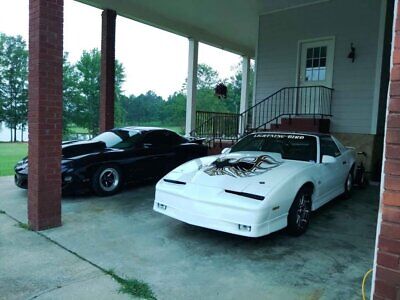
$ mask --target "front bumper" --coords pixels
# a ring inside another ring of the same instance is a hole
[[[90,186],[89,185],[89,180],[83,180],[78,176],[74,174],[70,173],[63,173],[62,176],[62,193],[65,195],[73,193],[79,191],[84,190],[88,190]],[[27,189],[28,187],[28,174],[23,173],[15,171],[14,180],[15,184],[20,188]],[[70,180],[66,180],[69,176]]]
[[[28,176],[27,174],[15,173],[14,177],[14,181],[16,185],[17,186],[21,188],[26,189],[28,188]]]
[[[270,206],[255,202],[250,205],[234,205],[241,201],[256,201],[239,199],[234,195],[225,195],[224,191],[219,190],[215,188],[201,187],[189,184],[178,188],[169,188],[165,183],[157,184],[155,201],[153,207],[154,211],[158,212],[189,224],[202,227],[234,234],[249,237],[260,237],[283,228],[287,226],[287,214],[271,220],[269,216]],[[219,199],[213,202],[212,199]]]

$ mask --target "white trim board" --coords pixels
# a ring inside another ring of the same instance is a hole
[[[296,5],[270,11],[264,12],[260,11],[260,16],[268,15],[278,13],[284,11],[290,10],[292,9],[296,9],[300,8],[314,5],[331,1],[332,0],[317,0],[312,2],[301,4]]]
[[[382,0],[381,5],[378,40],[377,43],[377,56],[376,63],[375,80],[375,84],[373,97],[372,110],[371,123],[370,134],[377,134],[377,125],[379,109],[380,99],[381,82],[381,78],[383,58],[383,54],[385,34],[386,15],[387,9],[387,0]]]

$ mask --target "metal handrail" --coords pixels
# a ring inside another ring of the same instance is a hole
[[[222,124],[223,123],[219,122],[221,119],[224,121],[231,119],[235,119],[239,117],[239,114],[235,113],[219,112],[197,111],[196,114],[196,125],[195,129],[190,132],[191,137],[192,136],[202,136],[206,135],[211,132],[207,129],[211,129],[214,131],[212,132],[218,131],[213,125],[218,122],[218,123]]]
[[[196,127],[190,134],[194,136],[198,136],[207,138],[206,143],[210,146],[217,140],[236,140],[242,136],[262,128],[267,129],[273,121],[278,123],[281,118],[287,116],[313,116],[314,119],[318,116],[323,118],[331,116],[331,104],[333,89],[322,85],[318,86],[288,87],[282,88],[250,107],[240,114],[230,113],[222,113],[202,111],[196,112]]]
[[[287,116],[313,116],[315,120],[316,116],[324,117],[331,116],[331,102],[333,89],[325,86],[304,86],[300,87],[284,87],[252,106],[240,114],[240,133],[248,133],[261,128],[267,129],[267,125],[275,121],[278,123],[280,118]]]
[[[256,107],[267,101],[284,90],[290,89],[294,89],[311,88],[323,88],[328,89],[332,91],[335,89],[331,88],[321,85],[317,85],[315,86],[296,87],[284,87],[275,92],[267,97],[258,102],[240,114],[241,115],[245,114],[245,113],[250,111]]]

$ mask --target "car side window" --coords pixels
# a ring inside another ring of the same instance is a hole
[[[323,155],[327,155],[335,157],[337,157],[341,155],[341,153],[335,142],[333,141],[331,137],[327,136],[325,137],[320,137],[320,143],[321,159]]]
[[[146,144],[150,144],[154,146],[174,146],[179,144],[183,142],[183,138],[181,137],[177,134],[171,131],[163,130],[156,130],[158,131],[153,131],[147,134],[144,138],[143,143]]]
[[[182,137],[179,136],[179,135],[174,132],[170,131],[164,131],[164,136],[165,144],[168,146],[174,146],[182,143],[183,141]]]
[[[160,146],[164,144],[165,138],[164,140],[164,135],[162,131],[154,131],[147,133],[143,140],[143,144],[147,144],[155,146]]]
[[[112,146],[113,148],[122,149],[127,149],[135,147],[140,141],[141,139],[141,134],[136,132],[132,132],[119,130],[117,135],[122,139],[122,141]]]

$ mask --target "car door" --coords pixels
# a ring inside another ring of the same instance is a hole
[[[143,140],[143,148],[145,149],[146,155],[145,163],[146,165],[146,175],[149,177],[157,177],[165,174],[172,167],[170,167],[175,159],[175,153],[174,148],[171,144],[169,135],[167,130],[155,130],[146,134]]]
[[[141,132],[136,130],[118,130],[114,132],[121,137],[122,141],[112,146],[112,148],[115,150],[107,153],[107,159],[111,162],[116,163],[123,169],[124,175],[124,180],[128,182],[134,180],[143,178],[145,170],[145,166],[144,161],[146,154],[142,146],[141,147],[141,142],[143,137]]]
[[[342,180],[344,165],[344,159],[339,149],[330,136],[320,136],[320,160],[321,162],[319,167],[320,171],[320,183],[321,197],[328,197],[328,199],[330,195],[336,195],[340,190],[343,187]],[[332,163],[322,163],[322,159],[323,155],[328,155],[336,158],[336,161]]]

